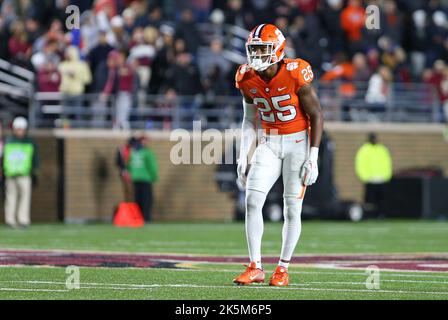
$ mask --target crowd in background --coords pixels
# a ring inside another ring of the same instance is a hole
[[[373,0],[369,1],[355,0],[223,0],[164,0],[0,0],[0,57],[35,71],[37,91],[64,93],[66,106],[77,106],[83,93],[97,93],[103,102],[112,94],[117,95],[117,100],[123,105],[120,126],[126,128],[130,109],[134,104],[136,92],[166,95],[168,101],[173,97],[187,95],[238,95],[234,85],[234,74],[237,66],[222,54],[225,49],[235,49],[235,40],[226,36],[225,25],[235,25],[250,31],[258,23],[273,23],[281,29],[288,41],[288,55],[309,61],[321,82],[344,81],[364,81],[369,83],[365,100],[379,104],[387,95],[387,82],[424,82],[434,86],[442,103],[448,101],[448,0]],[[380,30],[369,30],[365,28],[366,8],[370,3],[380,7]],[[65,22],[69,14],[64,11],[70,5],[77,5],[81,12],[80,29],[68,30]],[[353,89],[349,85],[341,89],[348,97]],[[238,44],[240,52],[244,54],[244,44]]]

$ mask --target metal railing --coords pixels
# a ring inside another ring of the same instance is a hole
[[[2,59],[0,59],[0,119],[8,121],[16,114],[26,115],[28,111],[29,101],[34,91],[34,84],[35,76],[33,72]]]
[[[242,117],[241,96],[172,96],[139,94],[125,97],[111,95],[106,98],[98,94],[88,94],[75,97],[65,96],[59,93],[38,92],[34,95],[30,112],[31,122],[34,127],[42,128],[55,127],[94,128],[169,129],[179,128],[192,129],[192,120],[201,120],[202,128],[213,128],[222,129],[234,127],[238,127]],[[409,83],[393,83],[390,87],[390,93],[384,103],[370,103],[366,101],[367,83],[362,82],[349,84],[355,88],[348,94],[342,89],[345,84],[335,82],[328,84],[320,83],[316,85],[323,110],[325,119],[329,121],[384,122],[412,122],[431,123],[443,121],[442,109],[436,92],[433,87],[425,84]]]

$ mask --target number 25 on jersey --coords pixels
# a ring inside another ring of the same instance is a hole
[[[270,97],[271,104],[267,99],[262,97],[257,97],[253,99],[254,103],[259,109],[261,116],[262,120],[268,122],[276,122],[276,118],[277,119],[282,122],[293,120],[296,116],[297,113],[295,107],[292,105],[286,105],[282,106],[281,103],[290,100],[292,97],[288,94],[283,95]],[[273,107],[274,109],[272,111],[271,103]]]

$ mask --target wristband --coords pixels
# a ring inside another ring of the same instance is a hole
[[[312,161],[316,161],[317,163],[319,148],[317,147],[312,147],[310,148],[310,152],[309,159]]]

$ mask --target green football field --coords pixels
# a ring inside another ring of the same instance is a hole
[[[448,222],[434,221],[383,221],[345,222],[303,221],[301,238],[295,253],[294,262],[290,267],[290,286],[279,288],[269,287],[267,283],[242,287],[232,285],[232,279],[244,269],[242,264],[247,262],[247,250],[243,223],[156,223],[137,229],[119,228],[104,224],[81,225],[37,224],[25,230],[12,230],[0,225],[0,299],[221,299],[228,300],[251,299],[287,300],[306,299],[448,299]],[[281,223],[266,223],[263,241],[264,268],[268,277],[274,268],[281,246]],[[79,290],[74,284],[73,275],[79,275]],[[80,267],[74,274],[67,266]],[[365,269],[375,265],[378,269]]]

